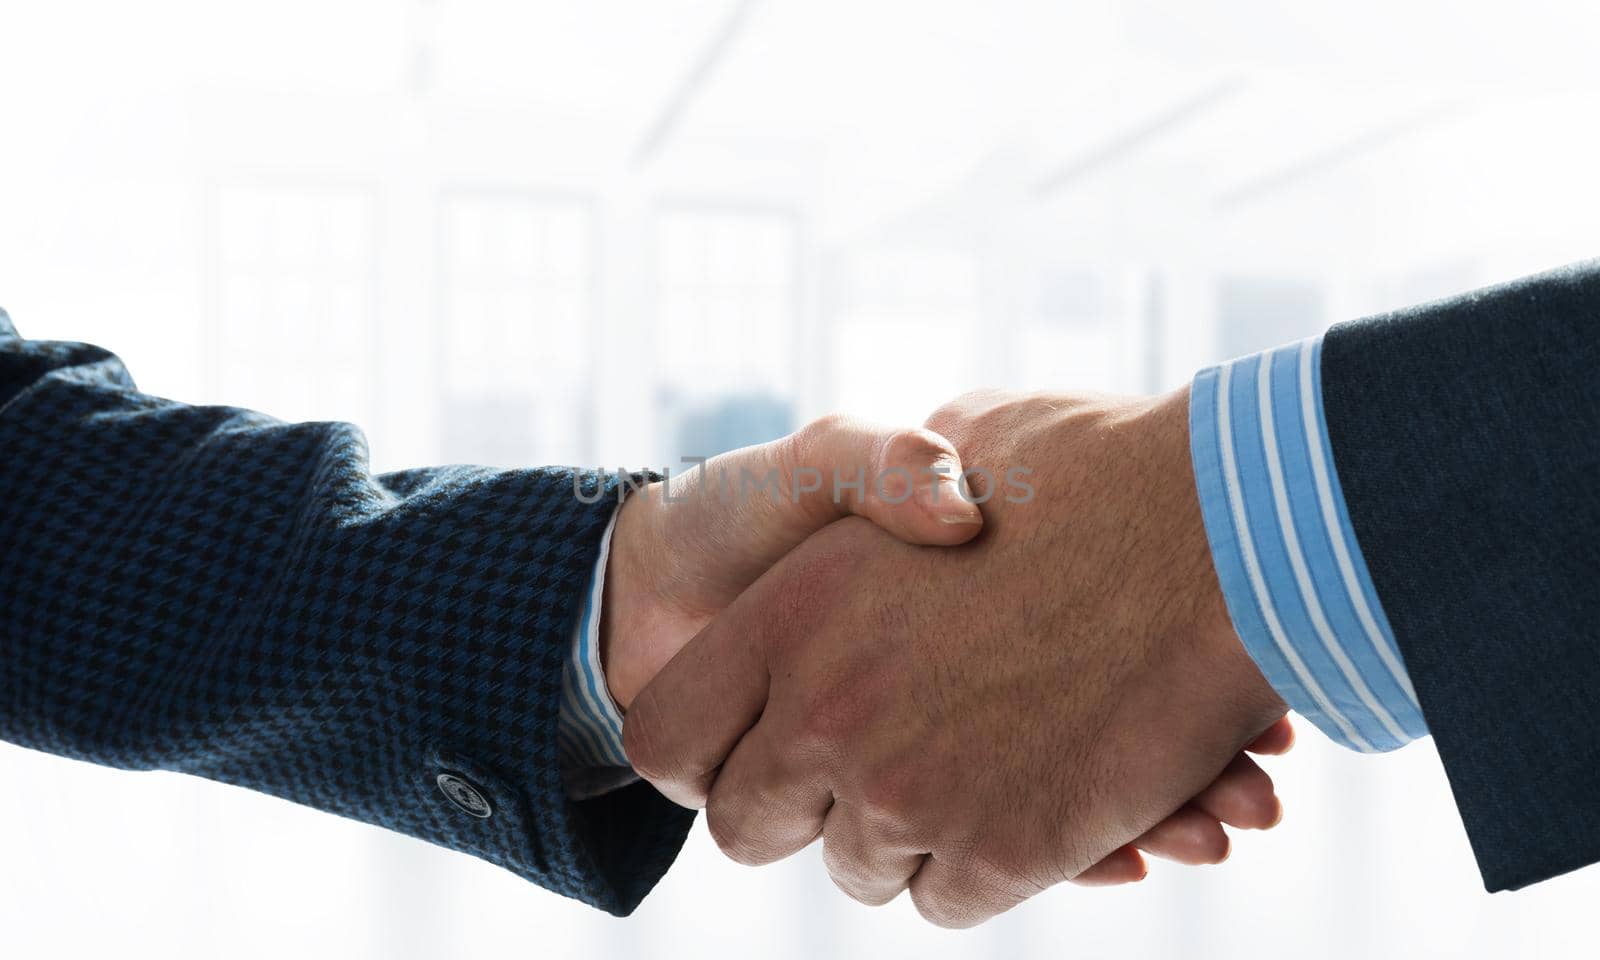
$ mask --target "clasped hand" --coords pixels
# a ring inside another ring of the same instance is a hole
[[[1281,816],[1270,778],[1242,752],[1282,753],[1293,739],[1280,701],[1233,634],[1212,566],[1189,466],[1186,390],[1159,399],[975,393],[940,408],[921,430],[887,431],[832,417],[781,441],[711,460],[703,474],[778,467],[781,497],[686,498],[658,484],[623,506],[607,581],[604,637],[611,690],[626,711],[624,743],[636,771],[674,801],[706,810],[711,833],[728,857],[753,865],[780,859],[822,838],[826,869],[843,892],[866,904],[886,903],[907,888],[921,914],[942,926],[971,926],[1059,882],[1122,883],[1144,877],[1142,851],[1184,863],[1218,863],[1230,850],[1223,825],[1266,829]],[[906,487],[871,483],[843,498],[793,482],[797,467],[901,478]],[[993,486],[1007,476],[1025,476],[1029,496],[1002,496]],[[965,499],[955,482],[967,470]]]

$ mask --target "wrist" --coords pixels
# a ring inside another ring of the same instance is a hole
[[[1151,431],[1150,442],[1164,462],[1159,472],[1170,481],[1164,498],[1170,518],[1168,548],[1172,558],[1169,564],[1184,598],[1192,650],[1198,659],[1195,667],[1216,680],[1215,695],[1228,701],[1242,733],[1251,737],[1287,711],[1287,705],[1263,674],[1235,630],[1216,569],[1203,518],[1190,447],[1189,415],[1190,391],[1188,385],[1155,399],[1145,417]]]
[[[658,529],[661,482],[655,482],[627,498],[620,504],[606,567],[599,630],[601,661],[609,692],[618,709],[624,711],[662,665],[651,661],[650,597],[654,595],[650,571],[655,567],[660,544]]]

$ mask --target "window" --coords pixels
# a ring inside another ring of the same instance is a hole
[[[839,289],[839,308],[829,345],[832,403],[838,408],[894,423],[919,424],[939,405],[978,384],[981,367],[979,353],[979,276],[974,260],[962,254],[920,251],[876,251],[854,256],[843,266]]]
[[[214,322],[208,325],[208,393],[226,403],[262,410],[286,420],[344,420],[364,424],[371,417],[374,391],[375,203],[370,191],[358,185],[299,183],[225,186],[214,192],[209,291]]]
[[[676,464],[680,456],[708,456],[735,447],[772,439],[792,429],[793,409],[801,362],[798,333],[799,295],[797,223],[785,212],[683,208],[664,209],[657,221],[658,387],[665,437],[671,445],[665,464]]]
[[[584,462],[589,452],[591,363],[594,316],[594,216],[588,202],[515,193],[459,192],[445,194],[439,205],[441,448],[445,460],[508,466]]]
[[[1124,392],[1159,389],[1163,346],[1161,328],[1163,303],[1159,281],[1125,269],[1057,268],[1043,270],[1033,308],[1018,326],[1013,355],[1014,382],[1024,389],[1052,389]]]
[[[1242,356],[1273,348],[1320,332],[1325,328],[1323,291],[1313,283],[1294,280],[1236,277],[1223,279],[1219,285],[1217,317],[1218,340],[1216,354],[1219,359]]]

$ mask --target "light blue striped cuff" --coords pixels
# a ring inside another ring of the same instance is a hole
[[[562,698],[558,718],[559,755],[566,791],[574,800],[593,797],[637,780],[622,748],[622,717],[610,695],[602,665],[599,646],[599,628],[605,573],[616,516],[615,512],[604,533],[597,562],[582,600],[581,610],[570,641],[570,655],[564,669]]]
[[[1428,733],[1416,696],[1354,536],[1336,472],[1323,413],[1320,364],[1322,337],[1204,369],[1193,381],[1190,404],[1191,449],[1201,506],[1215,565],[1234,627],[1262,673],[1287,703],[1338,742],[1365,753],[1392,750]]]

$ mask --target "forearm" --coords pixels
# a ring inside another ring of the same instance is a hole
[[[557,718],[568,640],[615,496],[587,506],[574,497],[568,471],[443,468],[372,477],[359,431],[342,424],[284,424],[248,411],[186,406],[138,393],[119,361],[94,347],[22,342],[7,327],[0,334],[0,447],[0,567],[0,736],[23,745],[116,767],[172,769],[246,786],[479,855],[553,890],[626,913],[663,870],[686,828],[683,816],[643,788],[621,791],[601,804],[568,802],[558,766]],[[458,805],[465,793],[441,789],[441,773],[470,785],[490,814]]]
[[[1600,859],[1600,822],[1591,800],[1600,786],[1600,741],[1586,734],[1599,683],[1600,511],[1594,494],[1600,459],[1600,265],[1588,264],[1333,329],[1324,337],[1203,370],[1193,384],[1191,422],[1194,467],[1215,564],[1239,638],[1279,693],[1338,742],[1366,751],[1393,748],[1429,731],[1434,735],[1489,888],[1515,887]]]
[[[1439,749],[1489,888],[1516,887],[1600,859],[1600,739],[1590,732],[1600,677],[1600,505],[1600,264],[1588,263],[1403,312],[1335,327],[1328,333],[1322,368],[1329,435],[1353,523]]]
[[[1202,370],[1190,388],[1189,433],[1195,480],[1216,573],[1239,640],[1283,699],[1340,744],[1365,752],[1395,749],[1427,732],[1382,604],[1372,586],[1360,544],[1353,535],[1323,421],[1319,364],[1321,337]]]

